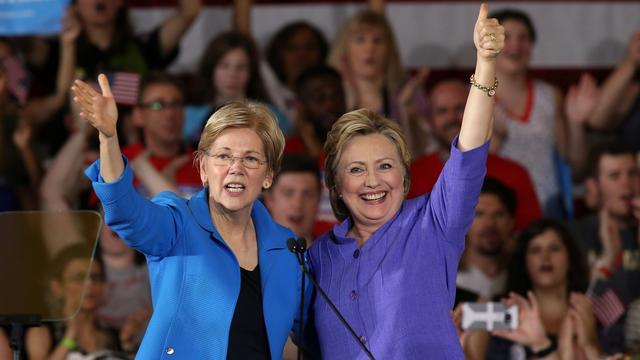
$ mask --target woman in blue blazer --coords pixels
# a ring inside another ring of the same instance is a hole
[[[81,109],[81,116],[99,130],[100,146],[100,159],[86,170],[103,205],[106,223],[128,244],[146,255],[151,281],[154,312],[137,356],[143,359],[278,359],[282,357],[283,348],[299,312],[301,274],[295,258],[287,249],[286,240],[294,235],[291,231],[275,223],[265,208],[257,199],[263,190],[271,186],[273,177],[278,169],[284,146],[284,138],[272,113],[262,105],[235,103],[225,106],[212,115],[203,131],[196,154],[196,159],[204,189],[188,201],[168,191],[149,201],[137,194],[132,183],[133,175],[128,163],[121,153],[116,132],[117,110],[106,76],[100,75],[98,80],[102,91],[101,95],[82,81],[76,81],[73,87],[74,99]]]

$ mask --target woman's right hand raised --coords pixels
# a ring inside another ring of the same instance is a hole
[[[503,49],[505,44],[505,31],[503,26],[494,18],[488,18],[489,8],[486,3],[482,3],[479,12],[475,26],[474,37],[474,44],[477,50],[478,57],[487,60],[494,60]]]
[[[116,135],[116,126],[118,114],[117,107],[108,82],[107,78],[104,74],[100,74],[98,80],[102,93],[101,95],[89,85],[83,81],[79,80],[75,80],[72,90],[74,94],[73,100],[78,104],[80,111],[79,115],[86,120],[104,136],[110,138]]]

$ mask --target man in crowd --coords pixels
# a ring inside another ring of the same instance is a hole
[[[138,103],[132,113],[134,124],[140,128],[142,133],[142,142],[130,145],[123,149],[123,153],[131,161],[136,177],[136,189],[147,196],[152,196],[163,190],[172,190],[184,195],[191,195],[197,192],[202,186],[197,170],[193,165],[193,150],[184,144],[181,137],[184,120],[184,94],[181,86],[175,79],[168,75],[160,73],[154,73],[144,78],[140,85]],[[159,177],[152,173],[154,169],[163,176]],[[166,183],[156,181],[163,178]],[[148,164],[153,166],[143,166]]]
[[[308,247],[314,239],[313,228],[320,200],[321,184],[318,168],[315,161],[305,154],[286,154],[283,159],[280,171],[275,178],[273,184],[264,195],[264,202],[276,222],[293,230],[297,237],[305,238]]]
[[[589,170],[586,185],[588,196],[596,200],[597,211],[573,223],[572,229],[587,253],[594,283],[599,289],[593,296],[598,297],[605,293],[603,289],[610,289],[609,300],[615,295],[616,300],[609,303],[612,307],[606,311],[594,301],[594,312],[600,323],[600,342],[605,352],[611,353],[624,350],[624,308],[640,296],[640,254],[638,224],[640,217],[640,179],[636,155],[632,150],[618,142],[605,142],[594,147],[591,152],[589,162]]]
[[[441,172],[445,162],[448,159],[451,143],[460,130],[465,105],[469,86],[457,80],[442,80],[433,87],[429,97],[430,111],[427,118],[433,135],[438,142],[439,150],[415,159],[411,166],[411,188],[408,195],[409,198],[415,197],[430,192]],[[518,205],[515,212],[515,229],[522,230],[528,223],[541,217],[541,210],[529,174],[521,165],[493,154],[489,154],[487,161],[487,176],[497,179],[515,191]]]
[[[460,269],[457,274],[456,287],[469,291],[478,295],[485,300],[489,300],[496,296],[504,294],[506,289],[507,273],[506,267],[512,247],[515,210],[517,206],[515,193],[507,186],[492,178],[486,178],[482,188],[478,203],[476,207],[474,219],[467,236],[467,243]]]

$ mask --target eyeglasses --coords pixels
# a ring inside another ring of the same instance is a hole
[[[245,168],[250,169],[258,169],[261,165],[266,164],[266,161],[261,160],[254,156],[249,155],[238,157],[223,153],[219,154],[210,154],[205,152],[206,155],[212,158],[214,165],[219,166],[232,166],[237,159]]]
[[[178,100],[167,102],[160,100],[153,101],[146,103],[140,103],[139,106],[145,109],[156,111],[160,111],[166,109],[179,109],[183,108],[184,104],[182,100]]]

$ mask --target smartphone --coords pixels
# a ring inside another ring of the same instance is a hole
[[[472,302],[468,303],[464,303],[462,309],[462,329],[465,330],[491,331],[498,330],[515,330],[518,326],[518,309],[516,305],[507,308],[504,304],[497,302],[491,302],[483,303]]]

